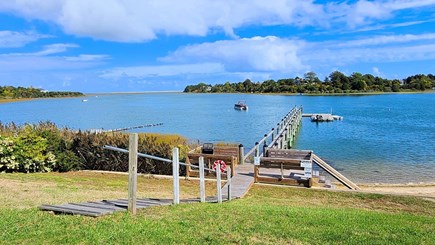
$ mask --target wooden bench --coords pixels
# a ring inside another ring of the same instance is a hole
[[[256,182],[277,183],[293,185],[298,185],[302,184],[307,187],[311,187],[312,183],[311,178],[298,177],[295,175],[287,177],[284,176],[284,170],[305,170],[301,165],[301,161],[312,161],[311,151],[282,149],[268,149],[264,157],[260,157],[260,164],[254,167],[254,181]],[[260,175],[260,168],[273,169],[280,169],[280,175],[274,174],[264,174]]]

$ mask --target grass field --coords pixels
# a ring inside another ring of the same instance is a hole
[[[337,192],[307,189],[255,185],[245,198],[221,204],[186,204],[140,209],[137,216],[131,216],[125,212],[95,218],[67,215],[56,215],[38,210],[37,205],[97,200],[112,198],[125,198],[127,194],[127,175],[87,172],[31,174],[0,174],[0,244],[171,244],[175,243],[190,244],[226,244],[231,243],[256,244],[435,244],[435,203],[418,198],[349,192]],[[172,179],[147,177],[138,177],[138,197],[171,198]],[[197,197],[199,188],[195,180],[181,180],[181,198]],[[208,194],[212,196],[215,192],[215,182],[208,182],[207,186]]]

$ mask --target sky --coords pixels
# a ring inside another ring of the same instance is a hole
[[[315,72],[321,80],[336,70],[350,76],[354,72],[367,73],[390,79],[403,79],[410,75],[435,73],[435,0],[316,1],[306,0],[186,0],[182,1],[162,0],[4,0],[0,2],[0,86],[6,85],[41,88],[52,91],[110,92],[181,91],[187,86],[203,82],[209,84],[243,81],[248,78],[255,82],[271,79],[302,77],[309,71]]]

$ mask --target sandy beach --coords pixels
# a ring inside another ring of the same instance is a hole
[[[418,184],[414,184],[410,183],[411,184],[360,184],[361,191],[364,192],[384,194],[405,195],[422,197],[431,201],[435,201],[435,183]]]

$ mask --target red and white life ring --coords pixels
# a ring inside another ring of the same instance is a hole
[[[214,160],[213,166],[213,170],[216,170],[218,164],[220,164],[220,168],[221,172],[225,172],[227,168],[227,167],[226,163],[222,160],[216,160],[215,162]]]

